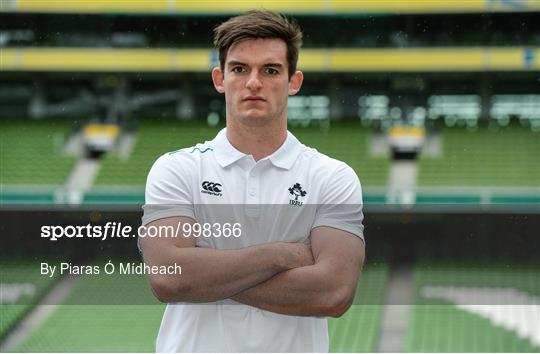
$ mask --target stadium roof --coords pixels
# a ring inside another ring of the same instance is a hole
[[[445,0],[384,1],[316,0],[298,0],[289,2],[280,0],[252,1],[228,1],[206,0],[193,1],[173,0],[134,1],[116,0],[71,1],[49,0],[7,0],[1,2],[0,12],[39,12],[62,13],[134,13],[157,14],[196,14],[222,15],[233,14],[255,8],[263,8],[292,14],[321,15],[348,14],[346,15],[380,13],[393,14],[416,13],[448,13],[540,11],[540,1],[534,0],[469,0],[465,1]]]

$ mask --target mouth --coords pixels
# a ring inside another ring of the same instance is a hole
[[[248,96],[244,98],[243,97],[242,101],[249,102],[265,102],[265,99],[263,97],[259,96]]]

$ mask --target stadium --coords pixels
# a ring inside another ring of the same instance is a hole
[[[362,183],[367,258],[352,307],[341,317],[328,319],[331,352],[540,352],[540,115],[540,2],[533,0],[300,1],[227,2],[166,0],[146,1],[77,1],[1,0],[0,17],[0,352],[153,352],[165,305],[154,298],[145,275],[130,271],[141,258],[135,237],[88,239],[66,236],[55,240],[43,237],[43,226],[93,225],[115,230],[121,226],[140,226],[146,178],[154,161],[163,154],[212,139],[225,125],[224,101],[211,84],[210,73],[219,60],[212,46],[212,28],[232,16],[253,8],[274,10],[296,18],[304,33],[298,67],[305,75],[302,90],[288,101],[288,129],[303,143],[352,166]],[[110,263],[124,266],[125,274],[95,272]],[[57,272],[44,268],[43,263],[59,265]]]

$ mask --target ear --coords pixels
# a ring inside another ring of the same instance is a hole
[[[224,76],[222,70],[218,67],[214,67],[212,71],[212,80],[215,88],[219,93],[223,93],[225,92],[224,85],[223,80],[224,82]]]
[[[303,73],[300,71],[296,71],[291,77],[289,81],[289,85],[288,94],[289,95],[291,96],[296,94],[300,89],[303,82]]]

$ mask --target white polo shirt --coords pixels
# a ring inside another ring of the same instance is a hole
[[[272,242],[301,242],[309,244],[310,231],[317,226],[328,226],[347,231],[363,239],[362,195],[360,182],[354,171],[344,163],[322,154],[302,144],[289,132],[283,145],[271,155],[258,161],[234,148],[229,142],[224,128],[214,140],[163,155],[154,164],[148,176],[145,198],[143,225],[158,219],[175,216],[189,216],[201,224],[208,223],[214,225],[237,224],[242,234],[238,237],[216,237],[216,228],[210,237],[197,237],[197,246],[218,249],[231,249]],[[208,304],[194,304],[180,303],[167,305],[157,340],[157,352],[327,352],[329,348],[327,318],[288,316],[262,310],[226,299]]]

